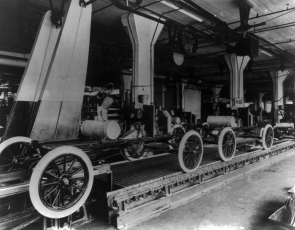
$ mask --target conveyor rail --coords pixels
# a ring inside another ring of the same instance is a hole
[[[186,173],[178,171],[173,173],[137,183],[125,187],[123,182],[117,184],[124,188],[107,193],[108,203],[110,209],[109,216],[110,220],[115,221],[118,228],[123,228],[133,224],[161,211],[170,207],[186,201],[195,197],[210,187],[215,187],[223,184],[227,181],[240,176],[247,172],[250,172],[273,163],[278,159],[294,154],[295,152],[286,152],[289,150],[295,148],[295,141],[288,141],[273,146],[270,150],[258,150],[251,152],[238,155],[228,162],[223,162],[217,161],[203,165],[196,171],[191,173]],[[116,173],[118,169],[111,167],[114,174],[114,186],[118,183]],[[133,182],[135,181],[136,173],[130,176]]]
[[[19,183],[7,185],[3,187],[0,187],[0,198],[1,198],[26,192],[29,190],[29,182],[27,179],[26,181]],[[93,168],[94,174],[94,176],[97,176],[103,174],[111,175],[110,165],[106,164],[107,165],[102,165],[96,166]],[[5,176],[6,175],[8,179],[11,174],[13,177],[13,179],[22,179],[23,177],[22,172],[24,171],[16,171],[18,172],[14,172],[3,174],[1,175],[2,183],[5,179],[4,180]],[[81,177],[84,175],[82,171],[80,172],[82,173],[77,174],[76,177]],[[10,180],[8,181],[11,181],[11,177]]]

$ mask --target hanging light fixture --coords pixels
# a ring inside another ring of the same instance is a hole
[[[204,21],[202,19],[187,11],[180,8],[172,3],[171,3],[167,1],[163,0],[164,1],[159,1],[163,4],[177,10],[182,13],[200,22]]]

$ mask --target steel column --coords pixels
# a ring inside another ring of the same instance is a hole
[[[249,56],[237,56],[237,55],[233,53],[234,54],[228,54],[224,55],[227,64],[230,71],[230,104],[232,109],[236,109],[239,107],[244,107],[244,93],[243,76],[243,72],[250,58]]]
[[[18,92],[7,123],[3,140],[16,136],[29,136],[30,130],[30,125],[34,120],[36,111],[38,108],[38,101],[45,79],[57,40],[60,30],[55,28],[51,23],[51,11],[48,11],[44,16],[40,26],[36,40],[29,59],[28,64],[19,87]]]
[[[282,71],[278,70],[280,71],[270,71],[270,73],[273,83],[273,103],[272,107],[273,115],[273,127],[276,123],[280,123],[280,119],[278,115],[279,106],[283,106],[284,99],[283,101],[284,96],[283,87],[283,83],[287,77],[289,73],[289,71]]]
[[[39,101],[40,105],[38,111],[30,137],[42,141],[62,140],[67,139],[73,139],[77,138],[78,134],[84,91],[87,70],[89,47],[91,19],[92,5],[89,5],[85,8],[79,6],[79,1],[71,1],[70,5],[64,20],[55,50],[47,73],[46,78]]]
[[[266,92],[261,92],[263,93],[258,93],[257,96],[258,105],[259,119],[260,123],[262,120],[262,115],[264,107],[262,99],[265,93]]]
[[[133,46],[133,74],[132,85],[133,83],[132,92],[132,100],[135,104],[136,109],[141,107],[138,101],[138,94],[139,96],[143,90],[149,95],[148,104],[153,104],[154,100],[153,98],[154,96],[153,84],[154,80],[154,45],[158,38],[158,37],[162,30],[164,25],[163,24],[138,15],[131,13],[122,16],[121,20],[123,24],[128,31],[129,36]]]

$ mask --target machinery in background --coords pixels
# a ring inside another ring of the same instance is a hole
[[[97,103],[91,116],[81,123],[81,112],[83,108],[83,104],[89,49],[92,6],[92,1],[69,1],[69,6],[65,15],[60,15],[53,25],[54,11],[48,11],[43,18],[33,49],[6,126],[2,142],[0,146],[0,170],[2,181],[12,186],[22,181],[29,181],[29,194],[33,207],[42,215],[49,218],[57,219],[70,217],[75,212],[85,203],[91,192],[94,180],[94,176],[109,173],[103,169],[111,166],[105,162],[113,155],[121,154],[130,161],[145,158],[148,152],[168,152],[178,154],[178,160],[181,168],[185,171],[195,171],[201,163],[203,154],[203,143],[199,134],[195,131],[191,131],[185,134],[179,123],[179,119],[171,117],[169,113],[164,111],[159,111],[157,115],[154,105],[144,105],[145,94],[138,94],[140,99],[136,105],[126,105],[122,110],[124,118],[122,122],[109,119],[108,113],[116,102],[112,97],[113,85],[108,84],[100,88],[96,96]]]
[[[240,113],[241,119],[243,126],[248,127],[253,126],[254,124],[255,118],[254,114],[251,113],[251,110],[249,106],[245,108],[240,108]]]
[[[285,104],[283,110],[282,108],[278,110],[278,115],[281,119],[280,118],[280,123],[277,123],[274,128],[274,132],[275,138],[282,139],[289,136],[295,137],[294,120],[295,122],[295,105],[293,104]]]
[[[90,193],[92,187],[94,175],[98,175],[100,171],[95,170],[104,164],[111,155],[120,153],[129,160],[136,160],[145,158],[148,152],[164,152],[177,153],[180,166],[184,171],[195,171],[201,163],[203,154],[203,143],[199,133],[191,131],[184,135],[184,130],[180,124],[180,118],[172,117],[167,111],[159,110],[156,118],[154,105],[143,105],[141,109],[136,109],[131,106],[125,112],[126,122],[125,126],[131,128],[127,131],[121,132],[121,125],[115,121],[108,120],[107,113],[113,102],[111,95],[113,89],[111,83],[100,89],[97,94],[97,99],[101,101],[97,107],[97,115],[94,120],[85,120],[80,127],[83,138],[78,139],[54,141],[40,141],[25,137],[11,137],[0,144],[0,155],[2,159],[0,165],[2,175],[20,171],[24,172],[25,180],[30,180],[30,195],[33,205],[38,212],[49,218],[63,218],[70,215],[83,205]],[[13,184],[17,180],[13,178],[9,181]]]

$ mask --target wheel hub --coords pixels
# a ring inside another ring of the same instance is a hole
[[[69,183],[69,179],[67,178],[63,178],[62,181],[64,184],[64,185],[68,185]]]

